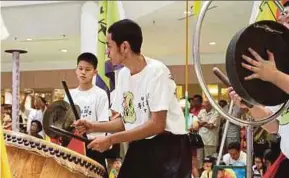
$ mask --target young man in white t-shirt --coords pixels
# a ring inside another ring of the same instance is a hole
[[[242,63],[242,66],[247,69],[253,72],[253,74],[245,78],[245,80],[260,79],[272,83],[284,91],[289,95],[289,75],[278,70],[275,63],[274,58],[274,54],[268,51],[268,56],[269,60],[267,62],[252,49],[248,49],[256,60],[244,55],[243,57],[249,64]],[[281,115],[278,119],[264,125],[262,127],[266,130],[271,133],[276,133],[278,132],[281,137],[281,141],[280,145],[282,153],[277,161],[272,165],[272,169],[278,167],[274,176],[270,175],[272,171],[266,171],[265,178],[269,177],[284,178],[288,178],[289,158],[289,141],[288,137],[289,133],[289,107]],[[256,119],[261,119],[269,116],[281,106],[273,107],[266,107],[259,105],[254,105],[253,108],[248,108],[251,115]],[[283,5],[285,9],[286,14],[281,14],[279,22],[285,26],[289,29],[289,0]],[[237,105],[243,108],[246,108],[246,106],[240,103],[241,99],[232,88],[229,88],[230,96]]]
[[[98,61],[95,55],[91,53],[83,53],[78,56],[77,63],[76,73],[79,84],[77,88],[69,90],[74,104],[80,106],[80,116],[81,120],[86,120],[92,122],[104,122],[109,120],[109,114],[108,116],[109,106],[108,97],[105,91],[97,86],[93,85],[92,82],[93,76],[97,74],[97,65]],[[94,150],[86,149],[86,155],[91,158],[95,160],[101,164],[106,168],[105,158],[104,154]],[[106,134],[103,132],[97,132],[93,133],[87,133],[87,138],[92,140],[98,136],[103,136]],[[63,99],[69,103],[67,96]]]
[[[191,150],[188,136],[188,132],[185,127],[185,119],[176,97],[175,92],[176,87],[175,83],[172,79],[169,69],[161,62],[145,57],[141,54],[142,36],[141,27],[131,20],[125,19],[117,22],[109,27],[107,36],[108,56],[111,60],[113,64],[123,64],[124,68],[119,72],[118,81],[116,89],[116,96],[113,102],[112,110],[121,114],[119,117],[107,123],[99,123],[93,124],[86,121],[79,121],[75,122],[76,127],[80,133],[101,131],[104,132],[114,132],[114,134],[103,137],[98,137],[90,143],[89,147],[99,151],[105,151],[113,144],[124,142],[130,142],[130,144],[123,163],[117,178],[191,178]]]
[[[223,156],[223,162],[227,165],[239,166],[243,166],[246,165],[246,153],[241,150],[241,147],[239,142],[231,142],[228,146],[228,153]]]

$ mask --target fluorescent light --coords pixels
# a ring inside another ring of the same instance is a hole
[[[29,41],[32,41],[32,38],[28,38],[25,40]]]
[[[189,11],[184,11],[184,14],[187,14],[188,12],[189,15],[193,12]]]
[[[215,45],[217,43],[213,41],[208,43],[210,44],[208,45]]]
[[[65,49],[61,49],[62,50],[60,51],[65,53],[69,50]]]

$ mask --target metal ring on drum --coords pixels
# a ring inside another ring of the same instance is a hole
[[[196,75],[198,79],[200,85],[204,93],[213,107],[226,119],[235,124],[242,126],[257,126],[265,124],[275,119],[281,114],[284,109],[289,107],[289,100],[284,104],[282,106],[275,114],[274,112],[271,116],[255,121],[257,120],[251,120],[249,121],[240,119],[230,115],[221,108],[215,101],[211,95],[206,85],[203,74],[201,69],[200,54],[200,39],[202,24],[206,13],[212,1],[205,1],[201,9],[197,22],[194,34],[193,49],[193,62],[195,67]]]

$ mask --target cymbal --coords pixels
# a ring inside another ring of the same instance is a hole
[[[67,131],[72,133],[74,129],[75,128],[71,127],[72,123],[76,120],[72,110],[70,104],[65,101],[61,100],[54,102],[50,104],[44,114],[43,121],[43,128],[45,132],[49,137],[54,138],[58,138],[62,136],[58,133],[53,131],[54,130],[49,129],[49,126],[52,125],[58,128],[63,129]],[[78,114],[80,115],[80,110],[79,106],[75,105]]]

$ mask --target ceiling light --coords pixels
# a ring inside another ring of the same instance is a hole
[[[29,41],[32,41],[32,38],[28,38],[25,40]]]
[[[215,45],[217,43],[215,42],[210,42],[209,45]]]
[[[193,12],[189,11],[184,11],[184,14],[189,14],[189,15]]]
[[[69,50],[65,49],[61,49],[62,50],[60,51],[65,53]]]

